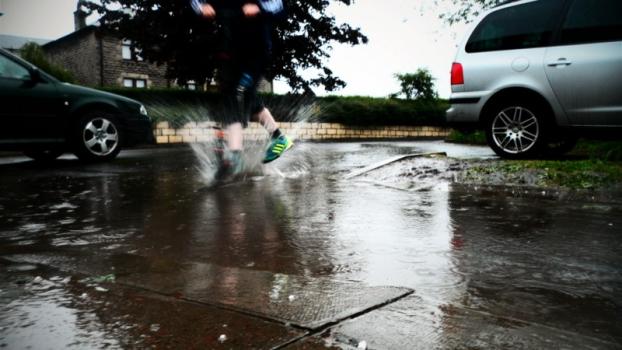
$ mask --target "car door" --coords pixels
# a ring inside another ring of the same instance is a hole
[[[622,126],[622,0],[572,0],[562,25],[558,40],[559,45],[548,48],[545,57],[545,70],[553,91],[564,109],[571,124],[586,126]]]
[[[59,114],[62,109],[62,100],[54,83],[45,79],[33,79],[30,68],[0,52],[0,126],[0,143],[7,144],[14,144],[44,142],[60,142],[63,137],[62,124],[59,120]]]

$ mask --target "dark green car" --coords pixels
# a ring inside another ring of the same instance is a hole
[[[0,150],[22,151],[27,155],[37,160],[52,160],[66,152],[74,152],[81,160],[92,161],[102,161],[114,159],[124,146],[153,142],[152,125],[145,108],[141,103],[121,96],[84,87],[61,82],[16,56],[0,48]]]

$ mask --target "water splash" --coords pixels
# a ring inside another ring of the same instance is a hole
[[[279,124],[288,123],[289,127],[280,129],[295,143],[295,147],[275,163],[266,165],[261,164],[270,140],[269,133],[249,128],[245,130],[244,147],[242,157],[245,167],[244,177],[255,178],[265,176],[277,176],[281,178],[298,178],[307,174],[311,168],[309,154],[313,149],[304,145],[302,128],[304,123],[317,122],[322,107],[307,96],[283,96],[269,95],[264,97],[264,102]],[[196,126],[202,129],[199,142],[189,143],[198,163],[196,167],[203,183],[213,183],[219,162],[217,149],[222,149],[226,153],[227,149],[219,135],[222,131],[219,121],[224,113],[222,108],[214,107],[218,104],[208,104],[199,100],[186,102],[177,101],[174,103],[162,101],[151,101],[147,104],[152,115],[170,120],[173,128],[177,128],[185,126]]]

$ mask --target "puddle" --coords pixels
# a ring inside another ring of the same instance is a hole
[[[291,287],[291,280],[321,280],[325,285],[314,286],[314,291],[331,291],[335,285],[389,286],[412,289],[422,312],[436,312],[432,318],[404,309],[391,310],[383,319],[403,321],[430,331],[436,340],[448,337],[459,343],[503,348],[503,343],[495,342],[495,330],[531,348],[547,348],[547,339],[569,345],[562,333],[525,343],[529,333],[517,331],[506,323],[511,319],[542,336],[542,329],[567,330],[580,336],[576,347],[593,344],[584,339],[599,339],[608,344],[620,343],[622,330],[617,319],[621,313],[620,285],[622,208],[620,201],[602,202],[585,197],[567,197],[557,192],[540,189],[453,184],[453,176],[463,169],[459,159],[414,159],[382,168],[350,181],[343,178],[352,171],[396,155],[421,152],[437,145],[433,143],[296,144],[296,151],[273,164],[273,173],[221,189],[202,192],[203,180],[194,151],[187,149],[150,150],[101,168],[115,176],[100,175],[93,167],[85,177],[82,170],[50,169],[48,177],[32,178],[28,169],[3,173],[0,195],[0,258],[21,262],[5,271],[6,281],[33,272],[37,266],[50,266],[91,276],[114,274],[119,280],[136,273],[145,275],[146,284],[171,283],[166,292],[174,296],[185,289],[219,294],[223,304],[231,306],[236,296],[227,291],[246,293],[243,307],[258,312],[274,299],[285,306],[305,302],[304,283]],[[51,328],[60,348],[76,343],[89,349],[96,339],[111,339],[107,326],[117,322],[125,328],[140,323],[140,330],[111,343],[109,347],[141,347],[132,341],[147,339],[164,343],[165,336],[190,334],[157,316],[159,311],[133,299],[135,308],[124,309],[120,302],[112,320],[102,311],[93,319],[94,304],[82,309],[82,296],[98,295],[104,305],[117,289],[100,285],[108,292],[68,291],[66,287],[41,285],[41,290],[25,289],[36,275],[20,283],[7,282],[0,285],[6,323],[2,341],[14,347],[20,342],[37,347]],[[400,333],[398,321],[390,344],[416,344],[427,335],[414,332]],[[365,340],[371,349],[379,344],[378,340],[356,334],[354,326],[333,340],[346,339],[353,346]],[[224,345],[253,343],[236,343],[239,333],[224,332],[221,325],[210,330],[209,345],[226,333]],[[146,320],[126,322],[119,318],[127,313],[134,317],[143,312],[150,315]],[[209,269],[195,266],[221,266],[217,278],[211,279]],[[38,312],[46,312],[60,322],[35,319]],[[264,292],[261,302],[254,303],[252,296],[258,289]],[[191,307],[182,310],[203,320]],[[171,311],[176,322],[186,318]],[[478,327],[489,331],[474,334]],[[355,300],[363,293],[351,293]],[[445,344],[440,341],[421,344]],[[297,315],[294,307],[287,312]]]

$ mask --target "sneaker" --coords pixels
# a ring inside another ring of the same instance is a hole
[[[215,175],[215,179],[218,181],[226,180],[228,178],[233,178],[242,173],[244,168],[243,161],[241,156],[241,152],[230,152],[227,154],[225,154],[223,158]]]
[[[266,152],[266,154],[263,160],[263,163],[268,163],[273,161],[280,157],[282,153],[286,151],[294,145],[290,138],[284,135],[282,135],[277,138],[272,140],[272,141]]]

